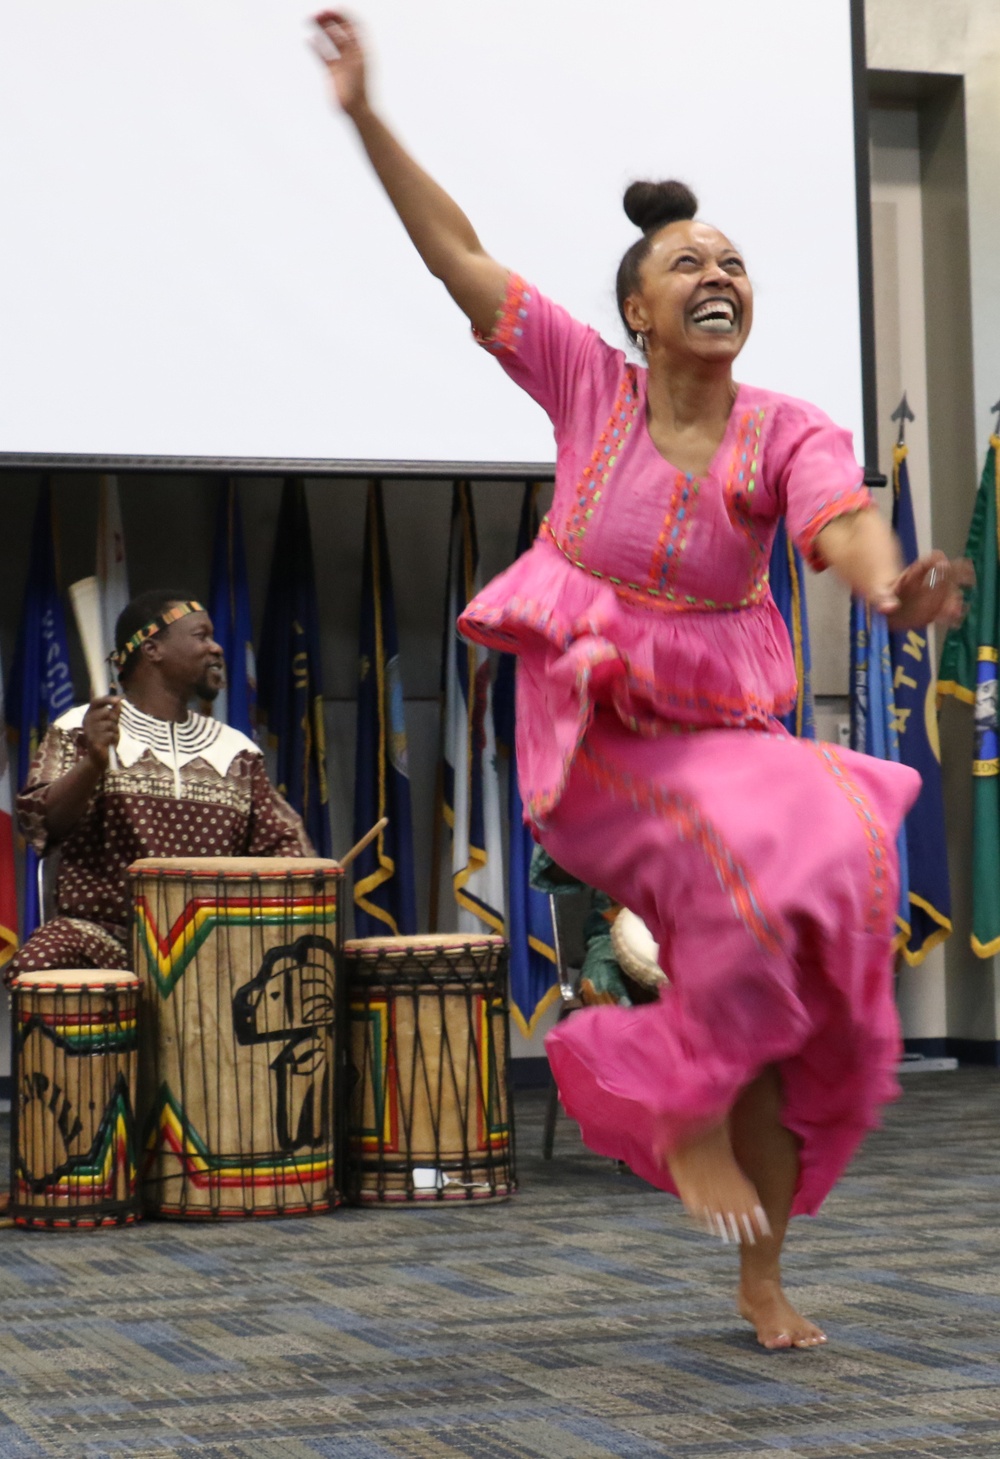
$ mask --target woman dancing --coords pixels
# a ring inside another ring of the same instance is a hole
[[[638,912],[657,941],[672,986],[656,1005],[581,1011],[547,1039],[563,1102],[590,1146],[679,1195],[690,1215],[740,1248],[739,1308],[765,1347],[811,1347],[826,1338],[793,1308],[781,1287],[780,1252],[790,1214],[815,1212],[895,1086],[899,1036],[892,993],[891,948],[897,892],[894,839],[919,784],[911,769],[790,737],[775,721],[795,701],[796,681],[787,633],[767,587],[770,542],[780,514],[813,568],[829,566],[896,626],[917,626],[961,612],[955,570],[936,552],[903,572],[896,544],[865,490],[849,437],[812,405],[733,381],[733,364],[750,331],[754,298],[741,255],[721,231],[697,219],[695,197],[682,183],[632,184],[624,209],[642,233],[619,264],[617,292],[624,328],[647,362],[640,368],[488,255],[458,205],[417,165],[372,109],[366,90],[364,52],[355,26],[340,13],[320,14],[316,42],[338,105],[354,123],[371,163],[419,254],[470,320],[478,339],[551,416],[559,449],[554,504],[532,549],[474,599],[459,620],[463,634],[518,657],[517,760],[524,802],[539,841],[562,868]]]

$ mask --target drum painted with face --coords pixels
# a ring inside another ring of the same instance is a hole
[[[137,1071],[140,982],[131,972],[87,969],[25,972],[11,987],[14,1042],[14,1097],[12,1101],[12,1151],[11,1214],[17,1225],[41,1228],[85,1228],[132,1223],[139,1215],[134,1104]]]
[[[337,1202],[342,1018],[338,1015],[339,905],[343,873],[337,862],[311,859],[209,858],[149,858],[131,866],[134,962],[144,988],[144,1028],[139,1107],[144,1205],[157,1215],[196,1218],[291,1215],[325,1210]]]
[[[508,1070],[507,944],[500,937],[448,936],[349,939],[344,948],[350,1030],[349,1059],[352,1084],[347,1120],[347,1182],[351,1199],[365,1203],[503,1198],[515,1189],[513,1130]]]

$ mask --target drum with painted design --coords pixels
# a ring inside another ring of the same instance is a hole
[[[146,858],[131,866],[134,962],[144,986],[144,1027],[139,1106],[144,1204],[157,1215],[194,1218],[276,1216],[322,1211],[338,1202],[343,1068],[339,965],[341,868],[334,860],[267,858]]]
[[[139,1214],[134,1103],[136,1089],[140,982],[130,971],[84,969],[23,972],[11,986],[14,1045],[14,1097],[12,1101],[11,1215],[18,1225],[39,1228],[88,1228],[132,1223]]]
[[[346,941],[344,951],[350,1026],[349,1055],[353,1085],[349,1101],[347,1144],[347,1181],[351,1198],[364,1203],[491,1199],[507,1197],[515,1188],[513,1130],[508,1057],[507,946],[501,937],[456,935],[366,938]]]

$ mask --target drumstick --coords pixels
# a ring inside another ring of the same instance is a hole
[[[340,867],[346,867],[375,839],[388,824],[388,817],[382,817],[343,857],[339,858]]]
[[[91,700],[109,693],[109,676],[103,651],[100,605],[100,590],[97,578],[92,575],[69,585],[69,593],[88,672]],[[113,745],[109,749],[109,768],[114,772],[119,768]],[[112,685],[111,692],[117,692]]]

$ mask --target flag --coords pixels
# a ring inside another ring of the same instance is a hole
[[[975,719],[973,762],[973,897],[971,945],[977,956],[988,958],[1000,950],[1000,754],[997,713],[998,660],[1000,653],[1000,599],[998,592],[998,496],[1000,492],[1000,437],[992,435],[967,540],[966,553],[975,567],[976,584],[967,594],[968,611],[962,624],[948,632],[942,653],[938,687],[939,698],[949,694],[973,706]]]
[[[115,647],[115,628],[118,617],[130,600],[124,538],[117,478],[112,475],[102,475],[100,479],[96,576],[99,588],[103,651],[106,657]],[[114,674],[109,666],[108,673],[108,687],[114,682]]]
[[[354,864],[354,919],[356,936],[413,934],[417,931],[410,789],[402,681],[381,482],[372,482],[368,489],[361,601],[354,822],[354,838],[356,842],[384,815],[389,822],[377,839],[360,853]]]
[[[816,734],[811,676],[811,654],[805,588],[805,572],[801,555],[788,535],[784,519],[779,519],[770,558],[770,586],[772,595],[787,627],[793,651],[798,689],[796,704],[781,721],[793,735],[815,740]]]
[[[13,802],[6,733],[0,732],[0,969],[4,967],[18,947],[18,932],[17,897],[13,821]],[[0,731],[4,729],[2,669],[0,671]]]
[[[279,790],[299,813],[318,855],[329,856],[331,847],[321,673],[320,638],[310,531],[304,482],[288,479],[283,487],[261,634],[258,668],[258,707],[276,754],[276,781]]]
[[[451,832],[451,867],[454,896],[458,907],[458,931],[504,933],[504,894],[498,775],[491,700],[490,663],[486,649],[462,640],[455,625],[459,614],[478,590],[478,553],[470,484],[456,482],[453,491],[442,670],[442,762],[440,813]],[[437,908],[430,909],[433,922]]]
[[[855,751],[899,763],[900,759],[888,626],[885,615],[871,608],[862,600],[854,597],[851,604],[851,653],[850,675],[851,745]],[[899,889],[896,918],[898,930],[894,945],[896,951],[905,946],[910,933],[909,910],[908,853],[905,822],[897,838]]]
[[[893,690],[900,759],[917,770],[923,779],[920,793],[906,820],[906,834],[909,886],[909,908],[903,954],[910,966],[920,965],[930,950],[948,937],[952,929],[937,712],[936,682],[927,629],[890,632],[890,651],[893,674]],[[907,566],[919,556],[907,464],[907,447],[899,443],[894,450],[893,491],[893,523]]]
[[[507,800],[509,821],[508,867],[508,934],[510,949],[511,1014],[522,1033],[531,1038],[539,1018],[559,996],[558,969],[549,896],[529,885],[529,871],[535,842],[524,820],[516,766],[515,733],[515,656],[504,654],[500,658],[494,691],[494,715],[497,746],[508,762]],[[537,484],[525,485],[515,556],[520,556],[529,548],[538,531]]]
[[[75,704],[65,620],[57,585],[54,519],[50,480],[45,478],[40,489],[32,536],[27,577],[6,706],[7,722],[17,739],[17,786],[24,785],[33,755],[48,726]],[[26,939],[39,924],[41,915],[37,892],[38,857],[30,846],[26,852],[24,914],[21,920],[21,935]]]
[[[257,683],[241,512],[237,484],[229,479],[219,489],[209,595],[209,612],[213,623],[215,639],[223,649],[226,668],[226,685],[209,708],[214,717],[253,738],[256,730]]]

